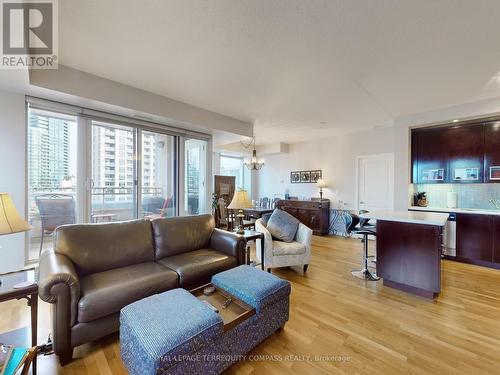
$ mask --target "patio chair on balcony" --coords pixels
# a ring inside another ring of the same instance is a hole
[[[57,227],[66,224],[74,224],[76,221],[74,196],[63,194],[44,194],[36,197],[35,199],[36,205],[39,211],[42,229],[41,230],[42,237],[40,243],[39,256],[43,248],[44,239],[45,235],[51,235]]]
[[[143,199],[143,212],[144,218],[148,219],[152,219],[164,217],[168,217],[168,210],[172,204],[173,200],[173,196],[166,199],[162,197],[147,197]]]

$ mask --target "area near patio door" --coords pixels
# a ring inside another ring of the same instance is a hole
[[[33,228],[28,235],[27,259],[36,261],[42,249],[52,248],[52,235],[56,227],[65,224],[92,222],[103,223],[141,218],[150,219],[173,216],[205,213],[208,207],[207,178],[208,140],[168,131],[156,126],[134,125],[132,121],[98,118],[77,112],[69,115],[66,106],[60,111],[44,109],[37,105],[29,105],[27,131],[27,173],[28,177],[27,212],[29,221]]]

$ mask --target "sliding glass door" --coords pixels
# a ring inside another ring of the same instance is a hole
[[[27,211],[28,221],[32,226],[32,230],[28,232],[28,242],[27,261],[36,260],[43,249],[53,248],[52,235],[56,227],[65,224],[77,223],[78,217],[78,206],[77,181],[80,177],[77,173],[77,161],[78,157],[77,144],[77,118],[66,114],[30,108],[28,112],[27,137]]]
[[[169,217],[177,215],[177,206],[176,191],[177,181],[176,174],[177,137],[160,133],[148,131],[141,131],[141,159],[142,163],[141,172],[141,192],[142,190],[141,205],[142,217],[148,218]]]
[[[182,132],[155,124],[138,123],[119,116],[99,117],[100,113],[93,114],[85,113],[84,109],[46,102],[48,110],[43,109],[41,102],[36,100],[28,103],[27,140],[27,174],[28,178],[27,217],[33,228],[28,235],[27,260],[37,260],[40,250],[53,248],[52,234],[59,225],[86,222],[103,223],[143,218],[151,219],[165,217],[199,214],[209,212],[207,184],[208,168],[208,140],[189,138]]]
[[[207,141],[196,139],[184,139],[184,213],[187,215],[194,215],[207,213],[207,191],[206,187],[207,169]]]
[[[137,184],[136,129],[129,127],[95,121],[92,121],[91,142],[91,154],[90,221],[95,223],[102,222],[129,220],[137,217]]]

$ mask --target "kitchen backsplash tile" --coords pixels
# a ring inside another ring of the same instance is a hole
[[[479,184],[413,184],[414,192],[427,192],[428,207],[439,207],[446,208],[447,204],[447,192],[456,192],[458,199],[458,208],[487,209],[492,209],[495,207],[488,201],[491,199],[500,199],[500,184],[488,183],[483,183]]]

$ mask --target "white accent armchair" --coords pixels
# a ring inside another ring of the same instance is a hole
[[[270,272],[271,268],[294,266],[302,266],[304,272],[306,272],[311,258],[311,244],[313,231],[305,225],[300,223],[295,237],[295,241],[290,243],[286,242],[273,240],[272,236],[266,227],[262,219],[258,219],[255,223],[255,230],[264,234],[264,267]],[[256,251],[258,260],[262,262],[260,251]],[[257,239],[257,249],[260,249],[260,239]]]

